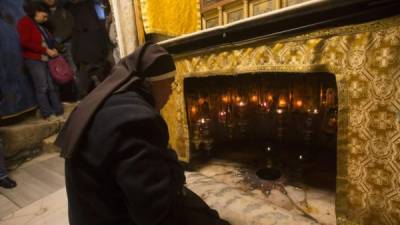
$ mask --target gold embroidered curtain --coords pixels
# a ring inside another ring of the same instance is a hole
[[[141,0],[141,6],[142,16],[144,27],[146,33],[155,33],[170,36],[177,36],[197,31],[201,29],[201,25],[200,6],[199,0]]]

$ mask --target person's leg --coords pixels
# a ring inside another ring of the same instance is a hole
[[[74,73],[74,80],[72,84],[74,90],[73,91],[75,95],[74,97],[76,101],[77,99],[78,101],[80,92],[79,89],[79,77],[78,73],[79,73],[78,69],[73,59],[72,52],[72,46],[71,42],[65,42],[64,44],[65,48],[65,52],[63,55],[69,64],[71,68]]]
[[[86,64],[80,63],[78,66],[79,70],[78,77],[78,81],[77,79],[79,90],[80,98],[81,98],[85,97],[88,93],[88,90],[90,85],[91,79],[90,81],[89,76],[86,72]]]
[[[0,139],[0,187],[9,188],[13,188],[17,185],[15,181],[10,178],[9,177],[6,169],[4,157],[4,150],[3,146],[2,139]]]
[[[72,54],[71,48],[71,44],[70,42],[66,42],[64,43],[65,51],[63,54],[63,55],[70,66],[75,75],[76,77],[78,72],[77,70],[77,67],[73,59]]]
[[[2,141],[0,138],[0,180],[1,180],[7,177],[8,175],[6,174],[8,174],[6,169],[4,157],[3,152],[4,151]]]
[[[44,118],[46,118],[54,114],[53,108],[50,104],[47,94],[48,90],[48,74],[47,63],[45,62],[33,60],[25,60],[25,63],[30,74],[32,78],[38,106],[41,113]]]
[[[103,60],[99,60],[99,61],[87,64],[86,69],[87,72],[86,72],[89,76],[91,80],[93,85],[92,88],[94,88],[98,86],[107,76],[109,72],[110,68],[110,62],[104,59]]]
[[[52,108],[56,115],[62,115],[64,111],[63,108],[63,106],[58,93],[57,87],[54,83],[50,75],[48,68],[47,69],[47,75],[48,91],[48,95]]]
[[[100,65],[100,64],[92,62],[91,62],[85,65],[85,72],[90,79],[91,82],[89,88],[89,92],[96,86],[100,83],[100,80],[98,76],[100,73],[99,71],[101,70]]]

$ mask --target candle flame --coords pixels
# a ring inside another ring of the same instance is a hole
[[[205,99],[203,98],[199,98],[198,103],[201,105],[205,103]]]
[[[301,100],[297,100],[296,103],[297,108],[298,107],[302,107],[303,103]]]
[[[191,109],[192,114],[198,113],[197,112],[197,108],[194,106],[192,106]]]
[[[285,107],[287,103],[285,99],[280,99],[279,102],[278,106],[279,104],[279,107]]]
[[[229,101],[229,100],[228,96],[222,96],[222,100],[224,103],[228,103]]]

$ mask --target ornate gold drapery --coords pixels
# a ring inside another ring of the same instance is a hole
[[[185,77],[200,77],[216,75],[231,75],[252,72],[330,72],[336,75],[339,99],[338,149],[337,198],[336,207],[338,224],[373,225],[400,225],[400,128],[399,124],[400,92],[400,17],[398,16],[368,23],[322,30],[274,42],[270,42],[259,40],[255,42],[222,47],[176,56],[177,75],[173,87],[173,93],[162,113],[169,125],[171,146],[177,151],[181,159],[188,161],[190,157],[188,128],[185,109],[183,81]]]
[[[161,1],[157,0],[140,0],[141,4],[141,11],[144,27],[146,33],[155,33],[170,36],[177,36],[197,31],[201,29],[200,6],[199,0],[165,0]]]

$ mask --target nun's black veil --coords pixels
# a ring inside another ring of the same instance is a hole
[[[105,80],[88,95],[83,99],[70,116],[57,138],[56,145],[61,148],[61,156],[65,158],[71,158],[79,145],[81,138],[86,131],[91,120],[99,108],[107,98],[117,91],[124,91],[124,89],[129,88],[132,84],[140,82],[147,77],[151,77],[170,72],[176,69],[172,58],[167,51],[158,45],[148,43],[140,47],[139,47],[130,55],[121,60],[114,68],[110,76]]]

